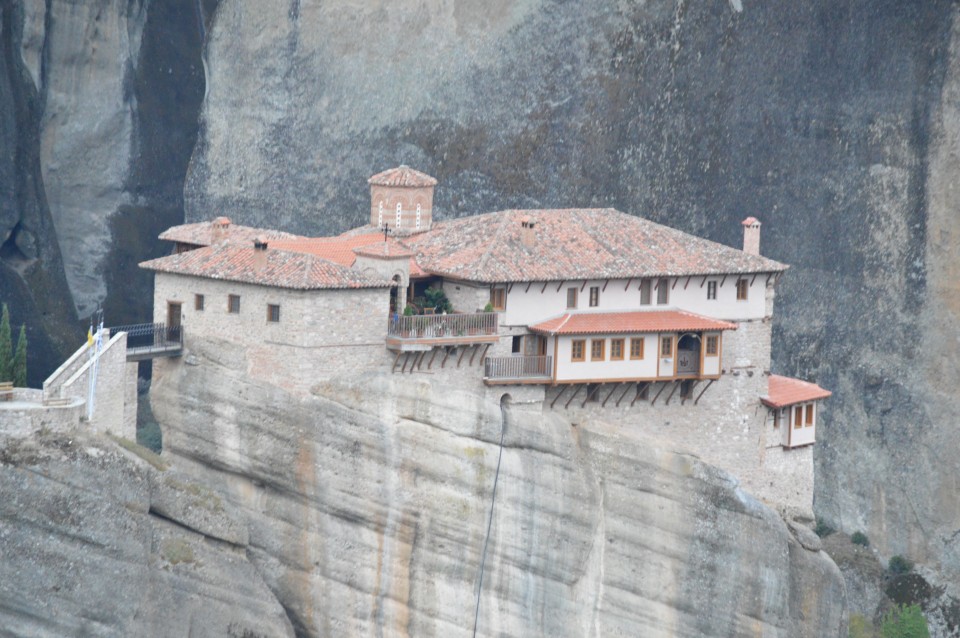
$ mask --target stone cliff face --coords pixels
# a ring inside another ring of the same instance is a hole
[[[105,636],[227,636],[239,638],[294,635],[283,609],[246,557],[246,524],[218,495],[186,476],[160,464],[157,470],[109,440],[76,432],[13,442],[4,439],[0,460],[0,553],[0,623],[5,635],[50,637],[90,635]]]
[[[732,478],[684,454],[599,423],[573,425],[556,417],[544,417],[533,406],[513,403],[506,410],[502,460],[498,462],[502,413],[495,400],[452,390],[440,378],[410,381],[387,375],[321,384],[304,396],[251,380],[243,350],[215,342],[190,351],[187,363],[157,366],[150,401],[164,429],[165,455],[243,512],[249,524],[248,557],[286,609],[299,636],[470,636],[474,624],[479,569],[484,569],[477,635],[644,636],[845,636],[844,586],[838,570],[807,529],[805,549],[776,514],[739,489]],[[490,506],[494,516],[484,560]]]

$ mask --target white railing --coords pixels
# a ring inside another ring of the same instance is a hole
[[[508,356],[506,357],[489,357],[485,359],[485,367],[484,378],[490,380],[509,379],[539,378],[550,379],[552,372],[552,356]]]
[[[388,326],[388,336],[413,339],[429,339],[459,337],[475,335],[496,335],[498,328],[498,313],[489,313],[395,316],[390,319]]]

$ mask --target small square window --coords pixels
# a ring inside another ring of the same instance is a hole
[[[651,295],[652,283],[650,279],[642,279],[640,287],[641,297],[640,301],[641,305],[651,305]]]
[[[578,290],[575,286],[567,289],[567,309],[577,309],[578,294]]]
[[[228,313],[234,314],[238,314],[240,311],[240,296],[231,294],[232,295],[228,295]]]
[[[630,358],[635,360],[644,358],[644,338],[631,338],[630,345]]]
[[[505,309],[506,288],[492,288],[490,291],[490,303],[494,309],[494,310],[501,311]]]
[[[748,280],[744,279],[739,279],[736,286],[737,290],[737,300],[747,300],[749,284]]]
[[[624,348],[625,340],[621,338],[619,339],[611,339],[610,360],[624,360]]]
[[[719,351],[719,337],[716,335],[709,335],[706,337],[705,350],[705,356],[717,356]]]
[[[717,297],[717,281],[709,281],[707,284],[707,300],[715,300]]]
[[[589,295],[589,307],[596,307],[599,305],[599,301],[600,287],[591,287]]]
[[[661,357],[668,357],[672,356],[673,352],[673,336],[665,336],[661,338]]]
[[[591,361],[601,361],[605,360],[605,339],[593,339],[591,342]]]
[[[585,340],[573,340],[571,346],[571,361],[576,362],[581,362],[585,360]]]
[[[267,322],[280,322],[280,304],[267,304]]]
[[[203,294],[195,294],[195,311],[204,311],[204,303],[205,299]]]

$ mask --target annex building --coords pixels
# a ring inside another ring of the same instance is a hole
[[[760,255],[760,221],[744,219],[742,251],[611,209],[510,210],[433,222],[434,178],[403,165],[370,177],[370,223],[334,237],[309,238],[274,230],[238,226],[225,217],[171,228],[159,236],[173,243],[170,255],[140,264],[155,273],[154,321],[182,330],[185,351],[201,341],[244,344],[249,369],[262,381],[305,391],[325,378],[363,374],[434,375],[497,399],[506,392],[520,392],[574,422],[593,417],[664,437],[738,476],[748,490],[776,504],[808,513],[812,507],[812,446],[816,439],[818,403],[831,394],[812,383],[770,374],[771,325],[776,284],[788,267]],[[160,365],[183,365],[177,358]]]

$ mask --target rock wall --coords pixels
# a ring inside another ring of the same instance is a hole
[[[424,380],[383,373],[318,385],[312,394],[295,394],[250,378],[241,351],[224,343],[216,352],[192,352],[192,365],[170,361],[155,370],[150,403],[164,430],[165,455],[246,513],[249,524],[249,557],[288,612],[299,636],[470,636],[473,628],[481,566],[484,574],[477,635],[644,636],[846,636],[844,589],[840,573],[808,530],[799,542],[776,514],[739,489],[734,479],[694,458],[617,428],[587,421],[576,427],[556,415],[543,415],[536,404],[510,403],[500,453],[501,407],[474,393],[455,389],[440,378]],[[493,518],[487,542],[487,523],[492,506]]]
[[[0,458],[0,546],[0,625],[5,635],[47,637],[91,635],[104,636],[293,636],[292,627],[283,609],[245,556],[246,530],[241,519],[215,493],[150,457],[156,468],[107,439],[76,431],[42,435],[3,447]]]

